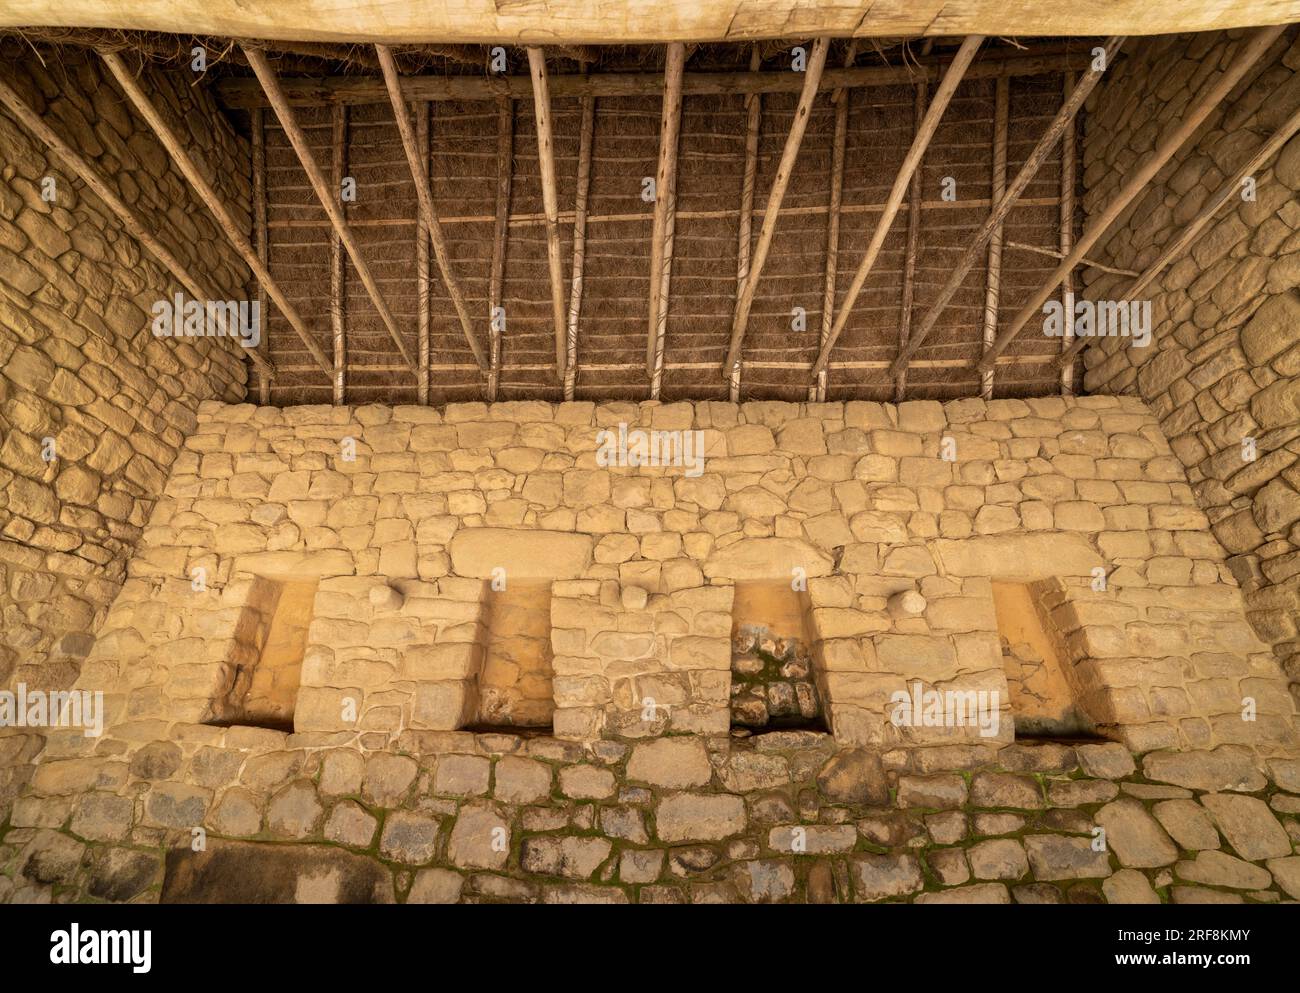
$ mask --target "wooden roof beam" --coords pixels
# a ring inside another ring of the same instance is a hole
[[[216,299],[216,295],[159,241],[135,212],[121,200],[91,163],[69,146],[9,84],[0,79],[0,102],[32,133],[60,158],[71,171],[88,186],[121,222],[125,230],[160,262],[194,298],[205,300]],[[253,349],[244,349],[250,359],[266,378],[275,378],[275,370],[270,362]]]
[[[1170,263],[1190,247],[1221,208],[1241,191],[1244,180],[1261,169],[1300,129],[1300,109],[1288,118],[1244,165],[1217,190],[1215,194],[1160,254],[1134,281],[1124,295],[1123,302],[1128,304],[1140,295],[1164,270]],[[1058,366],[1065,367],[1092,339],[1088,336],[1080,336],[1074,340],[1058,359]]]
[[[1113,61],[1125,39],[1121,37],[1112,37],[1105,43],[1103,60],[1100,66],[1094,64],[1080,79],[1047,127],[1021,168],[969,243],[921,324],[911,336],[895,361],[891,371],[896,376],[901,375],[914,355],[924,342],[988,243],[1001,227],[1005,219],[1075,118],[1086,99]]]
[[[418,373],[418,365],[401,336],[392,313],[382,295],[351,229],[347,223],[338,202],[338,190],[331,190],[309,146],[306,136],[285,99],[276,73],[269,65],[264,52],[247,44],[242,44],[245,55],[264,89],[287,137],[294,150],[315,193],[354,266],[360,279],[403,360],[413,373]]]
[[[675,196],[677,156],[682,106],[682,87],[685,59],[685,46],[679,42],[667,46],[664,72],[658,161],[655,180],[655,197],[651,244],[648,333],[646,358],[647,376],[654,378],[656,356],[661,347],[661,314],[666,314],[668,303],[662,290],[671,270],[669,218]],[[652,399],[658,392],[652,388]]]
[[[1285,26],[1258,29],[1247,37],[1234,60],[1197,102],[1182,115],[1178,126],[1134,172],[1101,214],[1088,224],[1070,253],[1018,313],[1015,319],[986,352],[978,367],[982,374],[992,369],[997,358],[1021,332],[1065,278],[1160,171],[1226,97],[1251,67],[1269,48],[1284,30]]]
[[[822,77],[829,48],[829,39],[822,37],[815,40],[804,71],[803,85],[792,123],[764,210],[763,222],[748,272],[735,306],[728,352],[721,371],[724,379],[730,379],[739,362],[748,320],[758,281],[761,276],[774,235],[783,198],[794,168]]]
[[[523,100],[533,99],[529,80],[522,76],[438,75],[406,75],[401,82],[405,100],[486,100],[507,97]],[[1061,47],[995,55],[989,53],[967,69],[966,79],[990,79],[1086,70],[1092,59],[1076,42],[1071,51]],[[285,78],[281,83],[288,102],[296,107],[340,103],[389,103],[383,79],[363,76],[333,76],[321,78]],[[801,92],[803,81],[798,72],[753,69],[733,72],[685,72],[683,78],[683,96]],[[548,74],[548,91],[553,98],[661,95],[664,77],[660,73],[595,72],[591,73]],[[822,79],[823,88],[834,89],[939,82],[944,63],[927,59],[900,64],[825,69]],[[214,84],[222,104],[233,110],[269,105],[266,96],[253,78],[225,77]]]
[[[558,192],[555,172],[551,106],[549,93],[544,50],[539,47],[528,47],[528,53],[536,124],[544,210],[546,218],[547,251],[552,304],[552,315],[555,344],[556,376],[563,383],[567,354],[567,332],[559,224]]]
[[[398,129],[416,191],[418,203],[442,278],[457,314],[464,335],[480,371],[486,371],[487,363],[482,349],[474,334],[471,318],[460,286],[452,270],[450,255],[445,236],[432,197],[429,181],[416,140],[405,101],[401,92],[399,72],[391,51],[385,45],[376,45],[375,49],[385,80]]]
[[[859,294],[876,261],[910,184],[912,176],[919,165],[952,96],[983,41],[983,36],[971,35],[964,40],[935,93],[895,180],[889,197],[861,263],[850,285],[830,333],[812,366],[813,380],[826,367],[830,354],[848,319]]]

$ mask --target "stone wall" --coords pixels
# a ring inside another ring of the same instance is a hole
[[[43,688],[70,686],[125,576],[127,562],[186,435],[195,429],[198,402],[211,398],[236,401],[244,397],[245,368],[236,348],[213,339],[155,339],[149,329],[151,304],[182,289],[121,227],[119,220],[35,137],[0,109],[0,687],[19,683]],[[160,146],[94,57],[64,49],[56,56],[6,61],[3,77],[55,130],[92,163],[181,261],[233,298],[244,298],[247,272]],[[248,212],[247,146],[228,127],[203,88],[170,74],[147,71],[144,86],[204,161],[236,216]],[[39,746],[39,737],[0,735],[0,799],[17,788],[10,778]]]
[[[1249,630],[1232,577],[1152,416],[1134,397],[899,404],[464,404],[445,407],[264,408],[206,403],[140,540],[129,574],[76,685],[104,693],[105,734],[55,729],[0,843],[0,899],[123,899],[640,900],[1185,900],[1296,897],[1296,715],[1275,659]],[[730,639],[735,582],[806,580],[807,626],[831,733],[729,734]],[[1096,733],[1119,741],[1080,747],[1014,742],[990,577],[1037,583],[1071,668],[1066,674]],[[471,733],[495,584],[550,580],[554,732]],[[217,710],[257,587],[289,580],[316,582],[292,732],[222,724]],[[1000,729],[895,724],[890,695],[917,682],[926,688],[983,688],[1000,693]],[[703,431],[700,467],[599,465],[599,432],[620,426]],[[1092,850],[1094,827],[1111,837],[1109,853]]]
[[[1094,397],[1073,399],[841,404],[464,404],[445,407],[262,408],[205,404],[139,544],[129,576],[77,685],[108,692],[108,725],[211,721],[214,687],[231,684],[235,630],[257,578],[319,580],[294,719],[296,731],[388,736],[406,729],[456,730],[472,723],[488,603],[496,581],[550,580],[555,734],[574,739],[727,732],[733,583],[741,579],[806,584],[830,728],[842,744],[884,746],[980,738],[977,727],[899,727],[890,720],[890,697],[914,680],[939,690],[1007,692],[990,579],[1046,582],[1078,704],[1097,730],[1139,750],[1233,743],[1275,752],[1295,741],[1295,713],[1276,663],[1245,624],[1238,591],[1157,426],[1140,401]],[[602,467],[597,460],[602,430],[700,430],[705,459],[695,475],[686,467]],[[922,613],[892,611],[890,597],[920,593]],[[1258,707],[1253,720],[1241,719],[1247,697]]]
[[[1294,693],[1300,693],[1300,468],[1300,216],[1300,139],[1296,137],[1255,176],[1255,200],[1234,195],[1192,249],[1174,262],[1146,293],[1153,306],[1154,342],[1147,348],[1129,347],[1129,339],[1107,338],[1085,351],[1088,391],[1140,395],[1150,404],[1228,556],[1227,564],[1244,590],[1248,616],[1262,639],[1272,644],[1290,677]],[[1300,43],[1292,30],[1163,171],[1116,228],[1096,257],[1120,267],[1141,271],[1253,153],[1300,105]],[[1087,119],[1085,146],[1085,206],[1090,215],[1102,209],[1133,167],[1173,127],[1213,71],[1227,65],[1243,35],[1235,32],[1144,38],[1093,94]],[[1127,279],[1089,270],[1088,297],[1119,298],[1128,284]]]

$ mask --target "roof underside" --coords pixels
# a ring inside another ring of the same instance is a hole
[[[743,41],[803,35],[853,37],[984,35],[1144,35],[1288,23],[1300,19],[1300,0],[959,0],[600,0],[400,0],[282,0],[254,5],[242,0],[8,0],[0,9],[0,27],[45,26],[208,33],[236,37],[307,41],[492,43],[521,42],[533,44]]]

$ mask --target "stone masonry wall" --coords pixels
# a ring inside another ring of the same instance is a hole
[[[1142,396],[1150,405],[1228,556],[1227,565],[1242,586],[1251,623],[1283,661],[1295,694],[1300,689],[1300,388],[1300,136],[1255,175],[1255,200],[1233,196],[1191,250],[1175,261],[1146,293],[1153,305],[1153,343],[1147,348],[1128,347],[1128,338],[1103,339],[1085,352],[1087,390]],[[1156,179],[1096,255],[1117,266],[1140,271],[1155,258],[1211,196],[1300,105],[1300,40],[1292,30]],[[1174,125],[1213,71],[1227,65],[1243,35],[1233,32],[1143,39],[1094,93],[1089,106],[1085,143],[1085,207],[1090,214],[1102,209],[1134,165]],[[1097,299],[1121,297],[1130,280],[1090,270],[1087,295]],[[1253,438],[1254,460],[1242,456],[1244,440]]]
[[[0,686],[67,687],[73,680],[125,576],[126,564],[186,435],[195,429],[198,402],[211,398],[242,400],[246,370],[235,346],[212,339],[155,339],[149,331],[150,306],[182,289],[122,228],[118,220],[40,141],[0,109]],[[56,58],[8,60],[0,73],[55,131],[91,161],[179,259],[232,298],[246,298],[246,271],[143,121],[137,118],[96,57],[63,50]],[[144,86],[202,159],[236,216],[248,212],[247,149],[193,80],[149,70]],[[0,811],[18,785],[10,779],[40,745],[37,735],[0,734]],[[42,198],[52,178],[53,200]]]
[[[204,403],[77,686],[105,692],[105,734],[53,729],[26,794],[15,803],[0,845],[0,900],[94,899],[695,901],[742,900],[1182,901],[1298,898],[1296,714],[1274,658],[1249,630],[1233,580],[1150,413],[1133,397],[901,404],[464,404],[445,407],[269,408]],[[982,738],[970,727],[898,727],[888,719],[889,694],[910,684],[991,688],[1007,697],[989,577],[1053,582],[1050,606],[1071,660],[1070,679],[1106,744],[1013,743],[1004,701],[1000,733]],[[789,580],[795,567],[806,573],[814,653],[832,732],[775,732],[739,740],[728,732],[730,609],[735,580]],[[292,732],[209,723],[253,579],[319,579]],[[493,580],[551,579],[555,734],[468,732]],[[598,466],[597,431],[623,424],[704,431],[704,468]],[[904,591],[923,610],[891,611],[889,599]]]

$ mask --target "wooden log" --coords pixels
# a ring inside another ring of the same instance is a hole
[[[761,94],[754,93],[747,96],[745,102],[747,114],[744,170],[742,180],[741,202],[739,223],[736,295],[738,300],[749,272],[752,249],[752,225],[754,210],[753,206],[757,166],[757,152],[759,139],[761,115]],[[738,403],[742,371],[739,361],[732,363],[729,380],[729,397],[732,403]],[[761,64],[761,46],[755,45],[751,49],[750,72],[758,70]]]
[[[221,230],[282,312],[322,370],[329,375],[330,367],[324,352],[307,331],[296,311],[280,291],[266,266],[235,221],[216,190],[199,169],[195,161],[183,147],[178,136],[162,118],[117,54],[100,52],[101,56],[129,98],[153,130],[174,162],[209,209]]]
[[[1051,276],[1033,295],[988,352],[979,366],[982,372],[992,367],[993,362],[1019,334],[1044,304],[1064,278],[1120,216],[1156,175],[1226,97],[1250,68],[1279,37],[1285,27],[1259,28],[1247,37],[1230,65],[1203,94],[1200,99],[1181,116],[1178,127],[1135,169],[1115,197],[1096,218],[1088,224],[1067,258],[1063,260]]]
[[[346,372],[347,358],[345,334],[345,277],[344,252],[341,240],[335,232],[331,239],[330,268],[330,310],[333,346],[333,396],[335,405],[342,405],[345,401]],[[339,190],[346,170],[347,108],[340,106],[332,109],[331,161],[331,176],[333,188]]]
[[[925,340],[997,228],[1015,205],[1080,109],[1123,43],[1123,37],[1112,37],[1104,47],[1105,56],[1102,64],[1092,64],[1072,91],[1070,97],[1054,117],[1004,194],[971,240],[919,327],[895,361],[896,371],[905,368]]]
[[[682,97],[682,81],[685,59],[685,45],[671,44],[666,48],[658,159],[655,181],[654,217],[651,238],[651,253],[649,287],[649,310],[646,357],[647,375],[652,381],[651,396],[655,396],[653,383],[656,357],[659,353],[660,311],[666,311],[667,302],[662,295],[665,269],[671,270],[671,256],[667,254],[667,226],[675,192],[677,151],[680,128]]]
[[[417,351],[418,359],[417,386],[417,402],[425,406],[430,402],[431,320],[431,296],[430,243],[421,212],[417,203],[416,216],[415,249],[417,280]],[[421,176],[428,182],[430,166],[430,124],[431,104],[417,103],[411,106],[415,116],[415,135],[419,152]]]
[[[922,179],[924,156],[911,176],[908,199],[908,226],[904,260],[901,309],[899,328],[899,350],[905,349],[911,330],[915,290],[914,282],[919,246],[921,219]],[[927,96],[926,84],[920,83],[915,88],[914,111],[914,128],[919,129],[924,119]],[[895,374],[895,401],[900,402],[904,401],[906,389],[906,369]]]
[[[764,211],[764,219],[752,257],[749,271],[735,307],[727,356],[722,368],[723,379],[729,377],[732,369],[740,360],[742,345],[753,300],[774,235],[783,198],[794,168],[821,80],[828,52],[829,39],[818,37],[808,55],[800,96]]]
[[[566,343],[567,354],[566,358],[564,400],[574,400],[578,367],[577,352],[578,330],[582,299],[586,241],[586,222],[594,138],[595,112],[595,97],[583,99],[580,129],[580,140],[574,217],[573,250]]]
[[[567,356],[565,311],[558,211],[558,199],[554,160],[551,107],[543,48],[529,47],[528,53],[533,92],[544,208],[546,216],[547,247],[554,333],[557,378],[562,384]]]
[[[392,52],[385,46],[376,44],[375,49],[381,65],[402,144],[415,187],[421,215],[433,248],[440,274],[457,314],[464,336],[481,371],[486,371],[487,363],[474,332],[469,312],[458,281],[452,271],[450,254],[439,218],[433,202],[428,176],[422,169],[420,154],[400,86],[400,78]]]
[[[1072,125],[1063,135],[1061,146],[1060,195],[1061,202],[1058,211],[1058,243],[1062,258],[1068,257],[1072,249],[1074,237],[1076,168],[1076,127]],[[1071,306],[1074,292],[1074,277],[1072,271],[1065,275],[1062,286],[1063,297],[1064,333],[1061,345],[1062,353],[1070,348],[1074,334],[1074,317]],[[1060,372],[1060,386],[1062,396],[1073,396],[1074,369],[1072,362],[1062,366]],[[1068,73],[1065,78],[1068,100],[1068,91],[1071,81]]]
[[[1160,254],[1134,281],[1126,291],[1122,302],[1127,304],[1138,298],[1164,270],[1173,261],[1193,245],[1209,223],[1225,204],[1240,193],[1244,180],[1259,170],[1283,148],[1300,130],[1300,110],[1297,110],[1270,136],[1241,168],[1223,184],[1197,214],[1165,248]],[[1090,339],[1086,336],[1076,338],[1060,356],[1059,363],[1064,366],[1086,347]]]
[[[971,35],[964,40],[939,86],[895,180],[884,211],[877,224],[870,243],[846,295],[827,341],[823,346],[813,366],[814,375],[825,368],[832,350],[846,323],[859,294],[874,265],[911,181],[912,174],[917,168],[947,106],[983,40],[983,36]]]
[[[502,305],[504,278],[508,241],[508,225],[513,165],[514,105],[509,98],[503,98],[498,103],[498,132],[496,205],[489,285],[489,364],[488,398],[492,403],[496,400],[499,384],[502,339],[497,312]]]
[[[533,99],[529,81],[521,76],[474,76],[419,75],[402,77],[402,92],[407,101]],[[318,106],[336,103],[371,104],[390,102],[382,78],[351,75],[309,78],[287,78],[281,82],[291,106]],[[1089,56],[1075,43],[1073,52],[1059,46],[983,58],[968,69],[967,79],[1041,75],[1088,68]],[[657,73],[590,73],[549,75],[548,88],[552,98],[632,96],[657,96],[662,92],[663,76]],[[682,87],[685,96],[801,92],[800,74],[785,70],[762,72],[755,70],[747,72],[685,72]],[[938,82],[946,60],[937,57],[896,66],[869,66],[826,70],[821,81],[828,90]],[[270,105],[255,81],[244,77],[228,77],[215,82],[218,97],[229,110]]]
[[[256,107],[250,114],[253,228],[255,252],[265,267],[268,257],[267,210],[266,183],[264,109]],[[259,365],[259,400],[262,405],[270,405],[270,378]],[[268,302],[265,288],[259,279],[256,284],[259,313],[262,317],[265,332],[265,317],[268,313]],[[269,343],[264,340],[261,347],[269,347]]]
[[[819,336],[819,346],[824,344],[829,336],[833,320],[838,261],[840,220],[842,205],[843,180],[851,90],[837,88],[830,99],[835,107],[835,121],[833,133],[829,199],[827,211],[827,242],[821,326]],[[810,401],[825,402],[829,377],[827,368],[818,373],[810,390]],[[847,47],[845,66],[851,66],[856,56],[856,42],[851,41]]]
[[[1003,241],[1004,248],[1029,252],[1040,255],[1058,259],[1066,258],[1070,253],[1014,241]],[[1139,274],[1134,270],[1121,268],[1102,263],[1092,258],[1084,257],[1079,264],[1106,272],[1129,277],[1135,277]],[[1063,205],[1059,198],[1057,202],[1058,209]]]
[[[1009,81],[1000,78],[995,85],[995,111],[992,153],[992,174],[991,201],[995,204],[1000,203],[1006,192],[1009,106]],[[983,318],[982,349],[988,349],[996,338],[1000,295],[1003,240],[1003,226],[1000,221],[995,227],[989,240],[986,276],[986,289]],[[991,371],[981,376],[980,395],[985,401],[993,398],[994,375]]]
[[[252,69],[261,83],[318,199],[330,220],[375,308],[400,354],[412,373],[418,373],[417,365],[398,329],[395,320],[341,211],[337,189],[330,189],[292,109],[284,99],[278,77],[267,61],[264,52],[244,45],[245,54]]]

